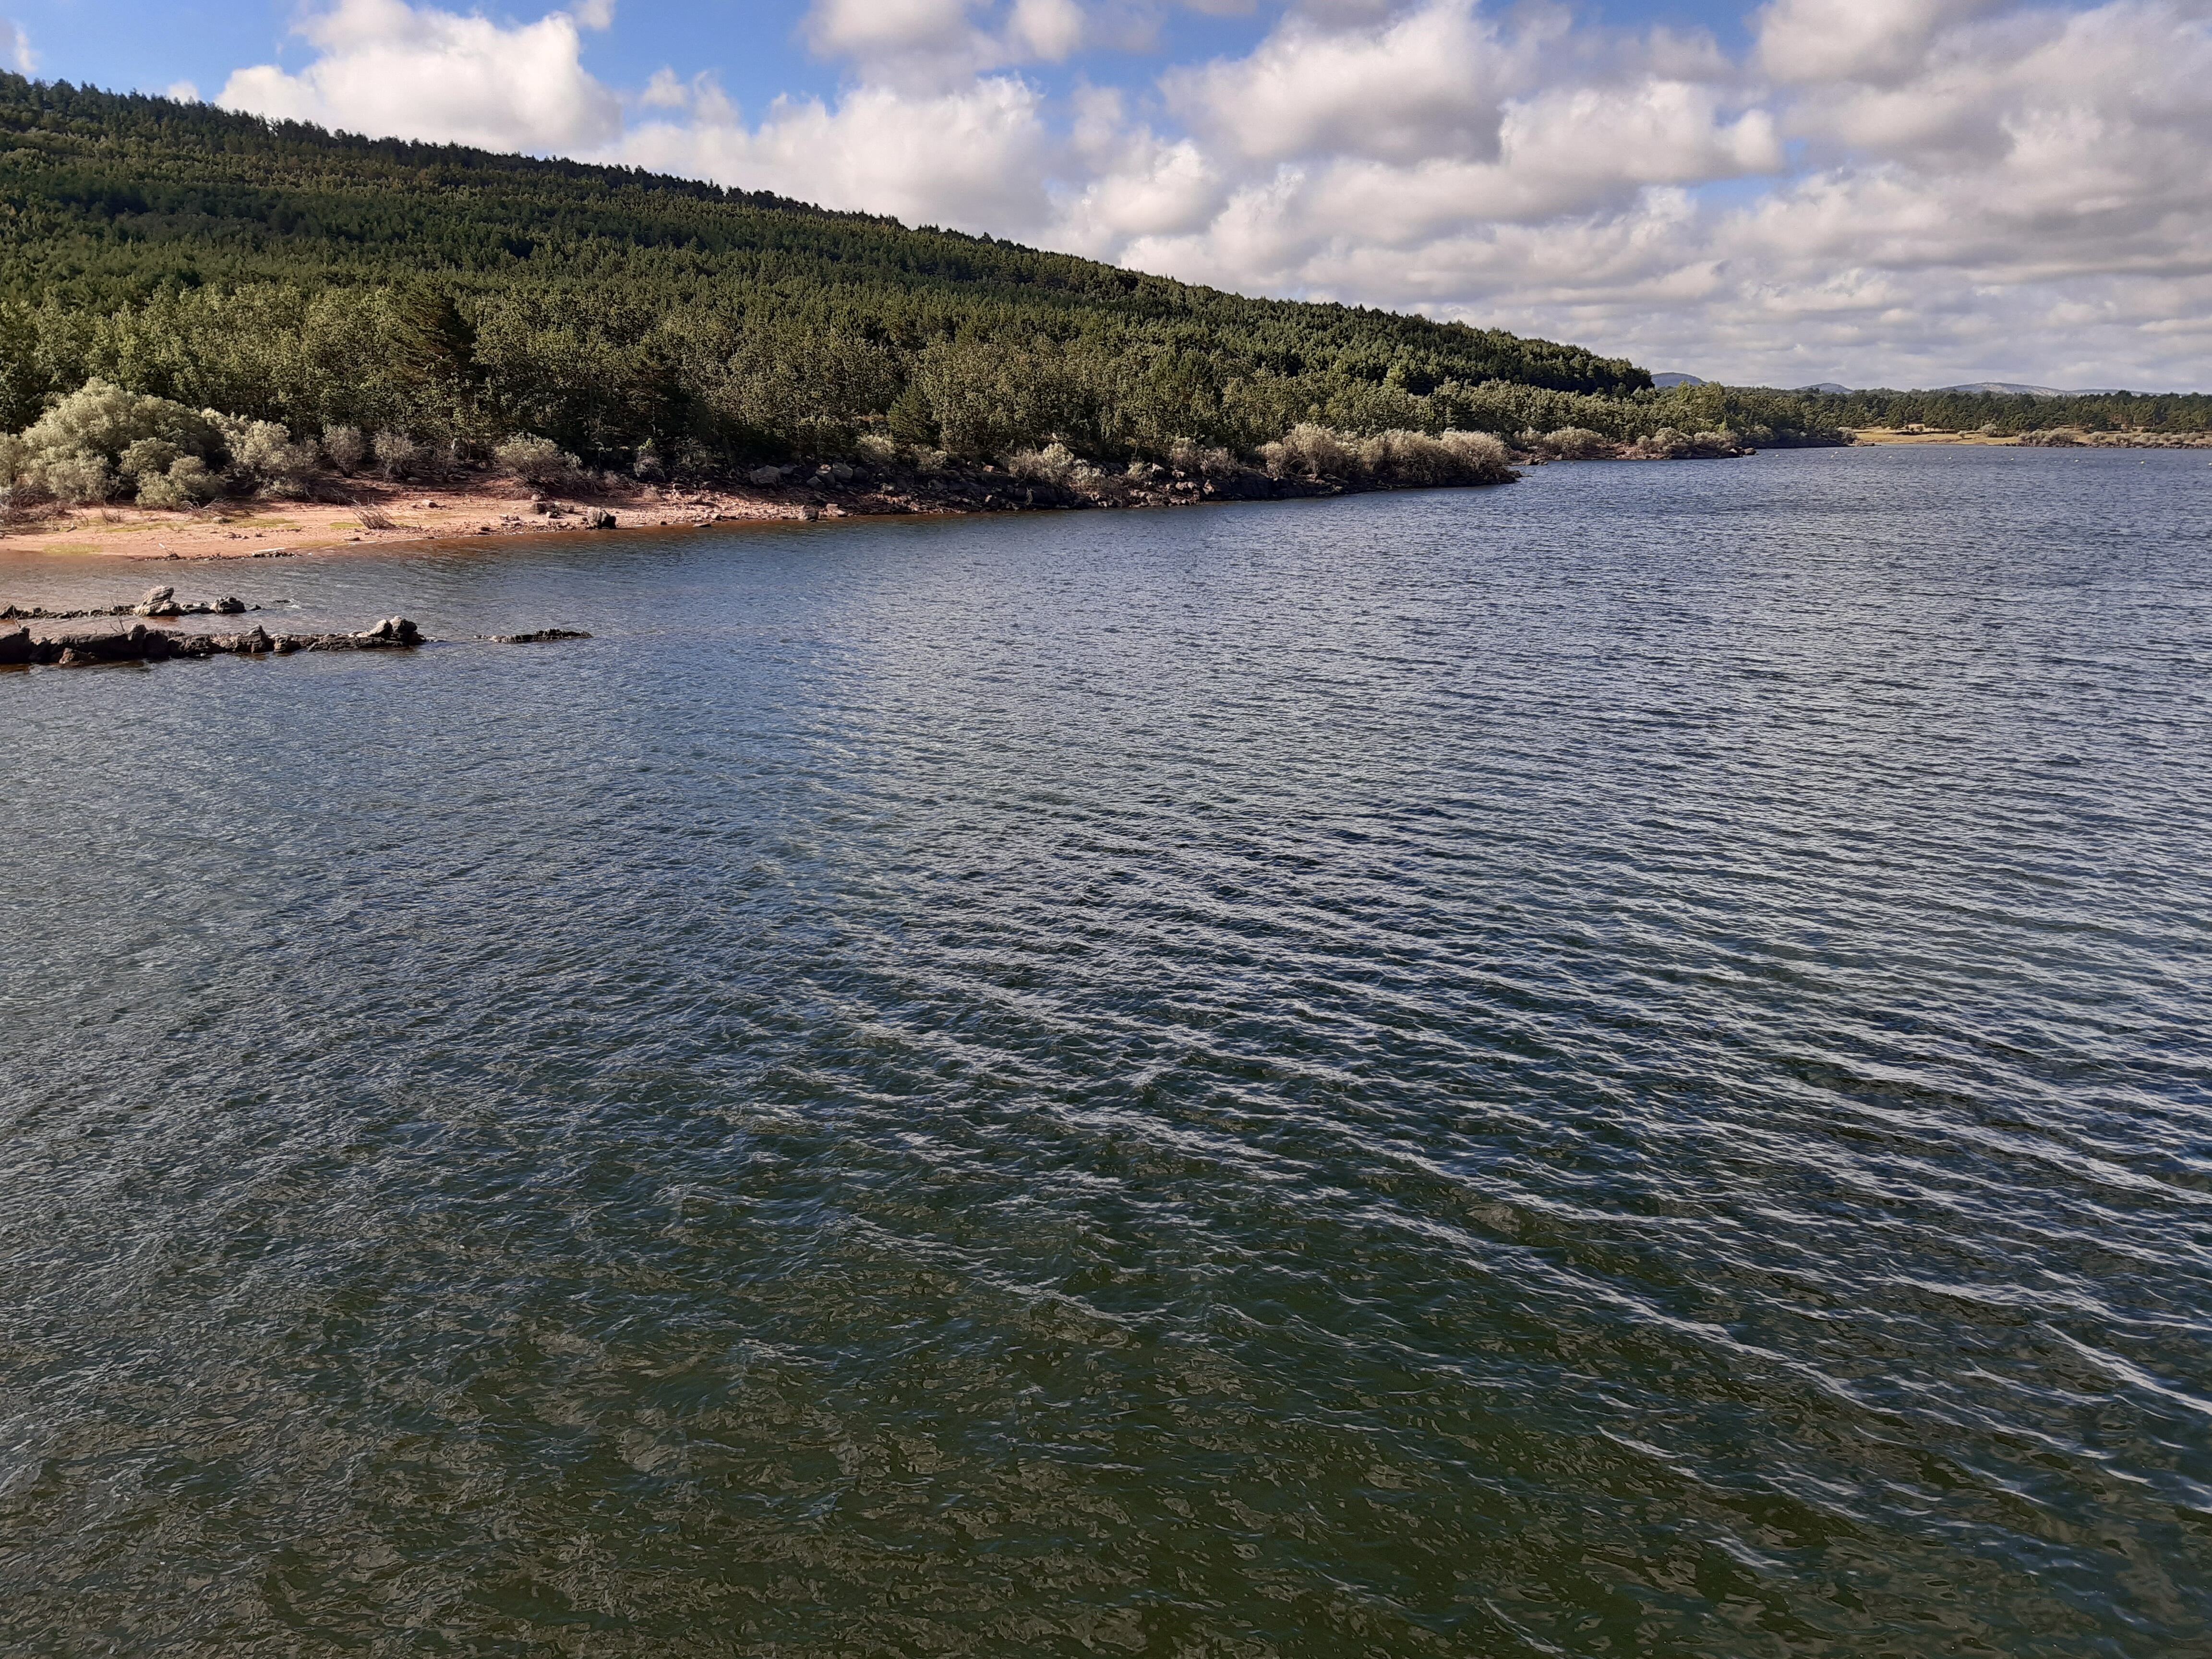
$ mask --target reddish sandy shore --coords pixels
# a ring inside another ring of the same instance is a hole
[[[426,488],[353,481],[348,485],[352,502],[270,501],[224,502],[199,512],[164,512],[124,506],[61,511],[43,520],[0,528],[0,557],[9,553],[121,557],[140,560],[244,558],[280,553],[465,538],[559,533],[605,526],[607,514],[619,528],[702,526],[728,521],[767,521],[915,510],[905,503],[867,499],[840,503],[787,490],[646,489],[622,495],[540,499],[528,486],[501,477]]]

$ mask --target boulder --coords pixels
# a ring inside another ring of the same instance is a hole
[[[36,659],[31,635],[27,628],[19,628],[10,632],[0,633],[0,665],[15,665],[30,664]]]
[[[202,636],[207,652],[245,655],[266,654],[275,650],[275,642],[263,628],[258,625],[245,634]]]
[[[138,605],[131,608],[131,614],[146,617],[176,616],[183,610],[175,599],[173,586],[162,585],[149,590]]]
[[[142,623],[125,629],[88,629],[57,635],[41,644],[58,654],[46,659],[67,665],[106,662],[161,660],[173,654],[178,635],[165,631],[148,629]]]

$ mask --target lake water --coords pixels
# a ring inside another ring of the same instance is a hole
[[[1790,453],[1723,464],[1551,467],[1509,489],[1185,511],[851,524],[170,567],[0,559],[0,600],[117,602],[157,579],[282,607],[271,625],[361,625],[402,611],[448,644],[400,653],[0,674],[0,1646],[15,1654],[1537,1656],[2160,1656],[2212,1651],[2212,477],[2202,456],[1981,450]],[[589,642],[501,648],[474,634],[586,627]]]

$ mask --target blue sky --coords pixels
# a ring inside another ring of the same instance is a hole
[[[1002,235],[1249,292],[1339,298],[1568,337],[1657,367],[1763,384],[1936,385],[1983,380],[2191,390],[2212,379],[2212,0],[1761,0],[1757,5],[1466,0],[797,0],[752,6],[672,0],[331,0],[216,5],[200,0],[0,0],[19,58],[42,76],[155,91],[184,84],[226,106],[363,131],[613,160]]]

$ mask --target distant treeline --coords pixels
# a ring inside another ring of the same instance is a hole
[[[1840,393],[1761,393],[1787,402],[1794,419],[1844,427],[1899,428],[1918,426],[1932,430],[2012,436],[2067,428],[2089,432],[2180,433],[2212,431],[2212,396],[2203,394],[2114,394],[2058,397],[1954,392],[1905,392],[1872,390]]]
[[[1303,422],[1347,433],[1592,430],[1619,440],[1725,427],[1766,441],[1820,441],[1825,424],[1788,400],[1702,388],[1655,393],[1643,369],[1572,346],[1348,306],[1255,300],[980,238],[630,170],[340,135],[169,100],[0,77],[0,430],[27,429],[58,398],[92,381],[285,428],[301,440],[342,428],[466,448],[533,434],[597,466],[625,466],[645,453],[679,470],[850,453],[864,437],[982,459],[1058,443],[1100,461],[1164,455],[1178,441],[1252,457]]]

